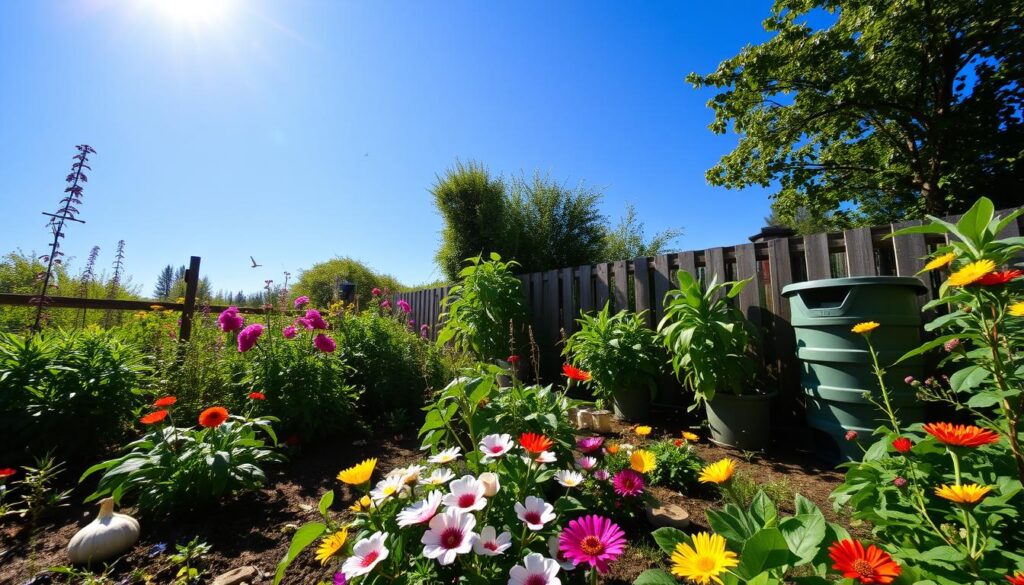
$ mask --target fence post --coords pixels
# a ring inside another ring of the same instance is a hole
[[[179,334],[179,341],[189,341],[192,328],[192,318],[194,311],[199,279],[200,257],[196,256],[191,256],[189,267],[185,272],[184,279],[186,287],[184,305],[182,312]]]

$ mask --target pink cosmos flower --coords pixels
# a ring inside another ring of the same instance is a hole
[[[382,293],[381,289],[376,287],[374,287],[371,291],[371,293],[373,297],[377,297],[381,295]]]
[[[454,508],[433,517],[429,523],[429,528],[420,539],[423,546],[423,557],[436,559],[440,565],[448,565],[453,563],[458,555],[469,553],[479,535],[472,531],[476,524],[475,517],[469,513],[464,513]]]
[[[483,437],[479,444],[479,449],[484,455],[483,461],[488,462],[494,459],[501,457],[513,449],[515,445],[510,434],[493,434]]]
[[[408,302],[403,299],[399,299],[396,303],[399,309],[401,309],[404,313],[408,314],[412,312],[411,306]]]
[[[642,475],[630,469],[623,469],[614,475],[613,483],[614,489],[617,494],[621,496],[628,497],[636,496],[643,493],[645,484]]]
[[[597,463],[597,458],[590,456],[585,456],[578,458],[576,462],[579,468],[585,471],[590,471],[595,467]]]
[[[290,325],[284,328],[282,332],[283,337],[287,339],[293,339],[297,334],[297,330],[295,326]]]
[[[309,309],[305,314],[304,319],[309,322],[313,329],[326,330],[328,325],[319,312],[313,309]]]
[[[239,352],[246,352],[254,347],[258,339],[263,334],[263,324],[255,323],[243,329],[238,335],[237,346]]]
[[[595,568],[600,573],[608,573],[608,563],[619,557],[624,550],[626,542],[625,535],[620,527],[607,518],[595,515],[589,515],[570,521],[559,537],[560,551],[576,565],[586,563]]]
[[[330,337],[322,333],[314,337],[314,346],[321,351],[325,353],[331,353],[335,351],[336,347],[336,342]]]
[[[473,549],[476,554],[483,556],[496,556],[501,554],[506,550],[511,547],[511,536],[510,532],[504,532],[498,535],[496,529],[492,526],[486,526],[481,531],[478,538],[473,545]]]
[[[443,497],[442,502],[447,508],[468,513],[482,509],[486,506],[487,500],[485,496],[485,486],[471,475],[466,475],[461,478],[448,484],[451,492]]]
[[[590,437],[582,437],[577,440],[577,448],[583,453],[587,454],[595,452],[602,447],[604,441],[604,437],[595,436]]]
[[[231,332],[236,331],[242,328],[244,324],[244,318],[240,315],[236,306],[230,306],[221,313],[218,317],[218,325],[223,332]]]
[[[404,527],[429,522],[436,514],[442,498],[442,494],[440,490],[435,490],[430,492],[426,498],[402,510],[397,517],[399,527]]]
[[[304,306],[310,302],[310,300],[308,296],[303,295],[298,297],[294,300],[294,308],[298,309]]]
[[[376,532],[369,537],[356,542],[353,548],[352,555],[343,563],[342,570],[346,576],[353,578],[364,575],[372,571],[377,565],[388,557],[390,552],[385,543],[389,533],[385,532]]]

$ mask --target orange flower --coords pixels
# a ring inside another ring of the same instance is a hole
[[[254,400],[259,400],[261,401],[266,400],[266,396],[262,393],[258,392],[252,392],[248,394],[248,398]]]
[[[592,378],[590,373],[575,367],[569,364],[563,364],[563,372],[569,379],[583,382],[587,382]]]
[[[167,396],[158,399],[154,402],[153,406],[157,408],[163,408],[174,405],[176,402],[176,397],[172,396]]]
[[[606,447],[607,452],[610,454],[617,454],[619,450],[619,446],[616,444],[608,444]]]
[[[924,430],[946,445],[964,447],[976,447],[997,442],[1000,436],[995,432],[972,425],[953,424],[945,422],[924,424]]]
[[[888,585],[901,573],[901,568],[892,558],[889,554],[874,545],[869,545],[866,550],[860,541],[849,539],[833,543],[829,548],[829,555],[834,563],[832,568],[842,573],[844,578],[858,579],[862,585],[877,584]]]
[[[142,424],[149,425],[157,423],[163,421],[168,415],[168,410],[157,410],[142,417],[140,421]]]
[[[1006,575],[1007,580],[1013,585],[1024,585],[1024,572],[1019,571],[1012,575]]]
[[[215,406],[205,409],[199,416],[199,424],[204,427],[209,428],[214,428],[219,426],[228,419],[228,411],[224,408],[219,406]]]
[[[997,271],[989,273],[978,279],[975,283],[976,284],[987,286],[995,286],[1005,284],[1023,275],[1024,275],[1024,271],[1013,269],[1014,270]]]
[[[546,451],[553,445],[553,441],[544,435],[529,432],[522,434],[519,440],[520,443],[524,449],[531,453],[540,453]]]

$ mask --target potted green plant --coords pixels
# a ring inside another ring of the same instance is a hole
[[[642,314],[622,311],[610,316],[608,303],[595,315],[582,314],[577,321],[579,328],[566,342],[563,355],[571,356],[573,364],[589,373],[595,397],[599,404],[607,402],[611,404],[617,417],[632,422],[645,420],[649,416],[651,398],[656,388],[655,379],[663,354],[654,331],[645,324]]]
[[[711,431],[711,440],[718,444],[748,450],[762,450],[769,440],[771,400],[776,394],[762,392],[757,385],[757,363],[750,349],[751,333],[747,319],[732,302],[752,280],[719,283],[714,278],[706,288],[687,271],[678,271],[679,287],[666,293],[665,315],[658,327],[658,334],[670,354],[672,367],[678,379],[694,392],[695,400],[691,410],[704,403]]]

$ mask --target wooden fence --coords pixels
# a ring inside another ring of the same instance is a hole
[[[665,293],[676,286],[676,271],[684,270],[707,283],[713,274],[719,281],[753,278],[755,286],[746,287],[735,302],[760,331],[759,348],[771,375],[770,383],[776,384],[788,404],[796,403],[799,381],[795,358],[795,344],[788,301],[782,297],[782,288],[794,282],[837,277],[885,275],[914,276],[923,268],[927,256],[946,240],[941,236],[917,234],[884,238],[895,230],[922,223],[915,221],[898,224],[800,236],[779,235],[767,229],[748,243],[531,273],[520,275],[534,333],[539,346],[542,376],[550,381],[560,373],[562,339],[574,331],[579,311],[596,311],[608,301],[615,312],[624,309],[643,313],[648,325],[655,328],[662,317]],[[412,319],[430,325],[432,337],[437,335],[443,300],[450,287],[437,287],[398,294],[413,306]],[[666,376],[661,382],[661,401],[679,404],[685,400],[677,384]],[[921,277],[931,296],[936,293],[939,282],[930,274]],[[1021,235],[1020,219],[1005,230],[1004,237]]]

